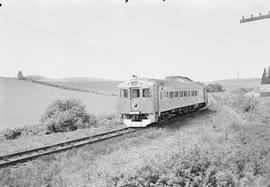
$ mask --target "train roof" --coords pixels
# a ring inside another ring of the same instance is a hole
[[[197,82],[195,82],[187,77],[179,76],[169,76],[164,79],[160,79],[144,78],[136,78],[128,80],[124,82],[119,85],[120,88],[134,86],[134,83],[141,85],[148,86],[152,86],[156,84],[156,85],[163,86],[169,86],[180,85],[188,87],[191,86],[193,87],[198,86],[204,86],[204,84]]]

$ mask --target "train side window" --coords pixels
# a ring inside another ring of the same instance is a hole
[[[191,91],[191,96],[195,96],[195,91]]]
[[[184,91],[184,97],[187,97],[187,91]]]
[[[188,91],[188,96],[190,96],[190,91]]]
[[[140,90],[138,89],[132,89],[132,98],[136,98],[140,97]]]
[[[181,91],[179,91],[179,96],[182,97],[183,97],[183,92]]]
[[[175,91],[175,97],[178,97],[178,91]]]
[[[170,91],[170,98],[171,100],[174,96],[174,92],[172,91]]]
[[[168,98],[168,92],[166,91],[163,92],[163,97],[164,99]]]
[[[162,92],[160,92],[160,100],[162,100]]]
[[[143,97],[151,97],[151,92],[149,88],[145,89],[143,89]]]

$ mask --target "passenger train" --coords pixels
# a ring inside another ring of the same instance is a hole
[[[119,85],[120,91],[119,106],[119,110],[124,123],[126,125],[129,127],[144,127],[152,123],[167,119],[173,116],[198,110],[207,106],[208,100],[206,88],[202,83],[195,82],[190,79],[186,77],[178,76],[169,76],[163,80],[159,79],[139,78],[135,78],[122,83]]]

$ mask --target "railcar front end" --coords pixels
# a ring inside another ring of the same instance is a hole
[[[157,106],[155,103],[157,99],[157,91],[155,83],[150,81],[137,79],[133,79],[125,82],[119,85],[120,90],[119,109],[122,118],[125,125],[129,127],[144,127],[152,123],[157,121]]]

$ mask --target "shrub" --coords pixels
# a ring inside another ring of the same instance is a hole
[[[14,129],[7,129],[2,132],[2,133],[5,138],[5,139],[10,140],[14,139],[20,136],[22,133],[20,128],[16,128]]]
[[[86,113],[85,106],[81,104],[82,103],[78,100],[73,99],[70,99],[66,100],[56,100],[53,104],[49,106],[45,114],[42,116],[41,121],[42,125],[46,126],[50,133],[51,132],[64,132],[71,131],[75,130],[79,128],[83,128],[87,127],[96,123],[95,118],[94,116],[91,116],[92,120],[90,120],[90,115]]]
[[[248,112],[255,109],[258,103],[258,102],[255,98],[242,95],[240,95],[236,97],[233,101],[232,105],[237,108],[245,112]]]
[[[50,134],[50,133],[46,127],[40,124],[36,124],[38,125],[29,125],[22,127],[21,128],[21,132],[22,134],[20,135],[33,135],[46,134]]]
[[[208,92],[221,92],[225,91],[225,88],[224,90],[220,84],[208,84],[206,89],[207,89]]]

